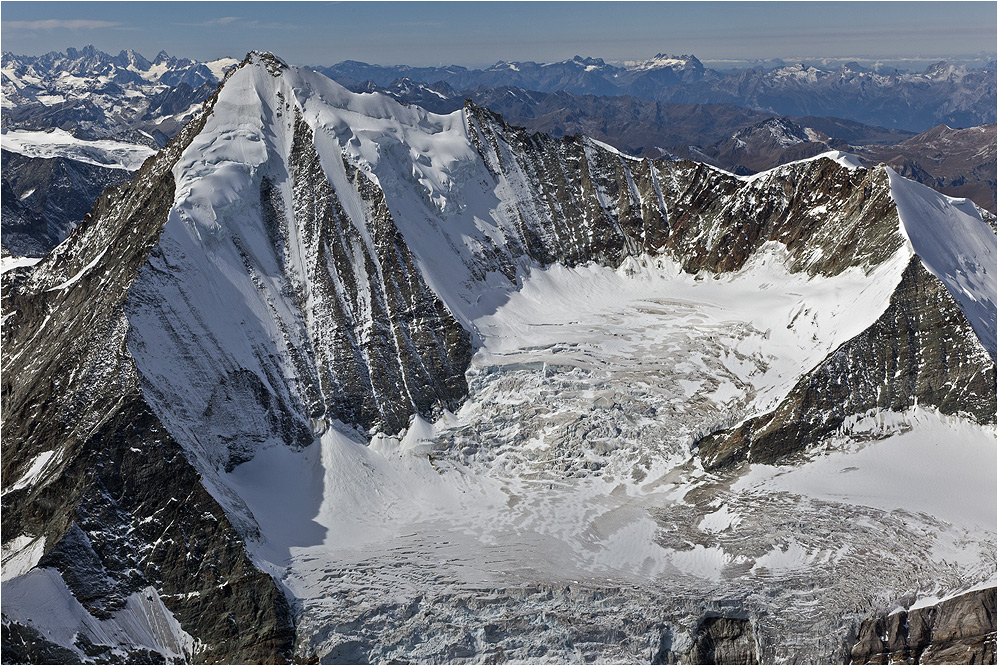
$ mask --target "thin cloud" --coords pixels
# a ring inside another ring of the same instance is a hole
[[[173,25],[184,27],[195,27],[206,28],[222,26],[230,26],[231,28],[248,29],[263,29],[298,30],[302,26],[290,24],[273,22],[262,22],[256,19],[250,20],[246,20],[242,17],[234,17],[230,16],[206,20],[199,22],[183,22],[173,23]]]
[[[107,28],[113,28],[123,25],[119,22],[95,20],[80,20],[46,19],[48,20],[24,21],[3,21],[1,25],[5,28],[19,30],[56,30],[60,29],[79,30]]]
[[[184,27],[210,27],[226,25],[230,25],[238,22],[242,28],[249,24],[255,23],[255,21],[247,22],[242,20],[242,17],[228,16],[196,22],[179,22],[172,24]]]

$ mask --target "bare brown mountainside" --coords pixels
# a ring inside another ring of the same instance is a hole
[[[996,187],[998,183],[998,132],[994,123],[965,129],[953,129],[943,124],[895,145],[871,145],[853,148],[852,152],[868,164],[886,163],[903,176],[916,180],[950,196],[969,198],[992,213],[996,213]]]

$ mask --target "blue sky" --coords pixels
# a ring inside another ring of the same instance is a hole
[[[91,44],[111,54],[130,47],[150,58],[163,49],[173,55],[205,60],[226,56],[241,58],[250,49],[270,50],[293,64],[326,65],[348,59],[384,64],[483,66],[501,60],[557,61],[581,54],[615,61],[647,58],[659,52],[695,54],[703,60],[844,57],[904,58],[993,54],[998,33],[998,4],[991,2],[519,2],[29,2],[4,1],[0,3],[3,51],[32,55]]]

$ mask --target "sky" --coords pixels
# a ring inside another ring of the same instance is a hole
[[[994,57],[998,32],[998,2],[129,2],[30,2],[0,1],[0,47],[8,52],[30,56],[90,44],[111,54],[131,48],[151,59],[161,50],[180,57],[207,60],[228,56],[240,58],[253,49],[271,51],[292,64],[325,66],[349,59],[384,64],[488,66],[500,60],[551,62],[582,55],[613,61],[644,60],[658,53],[693,54],[708,64],[727,60],[849,58],[937,60],[941,57],[980,55]]]

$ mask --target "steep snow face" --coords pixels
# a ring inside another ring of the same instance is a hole
[[[968,319],[981,342],[992,358],[996,358],[996,338],[998,334],[998,323],[996,319],[996,266],[998,262],[995,234],[981,217],[975,205],[967,199],[954,199],[941,194],[928,187],[904,178],[888,167],[891,186],[891,194],[897,206],[904,232],[915,252],[929,271],[942,281]]]
[[[279,296],[282,285],[280,264],[265,235],[259,204],[259,184],[270,153],[288,153],[290,128],[264,124],[264,114],[276,114],[275,81],[261,68],[245,68],[216,103],[216,111],[174,168],[176,199],[156,250],[134,286],[129,300],[131,328],[130,350],[148,383],[147,392],[170,427],[186,434],[188,443],[201,443],[195,450],[207,457],[208,469],[229,463],[225,440],[238,440],[242,434],[258,439],[271,431],[266,418],[268,406],[255,404],[253,395],[276,395],[285,402],[291,400],[286,386],[296,386],[293,370],[268,359],[289,354],[293,343],[285,343],[281,317],[295,321],[291,304]],[[233,430],[229,433],[204,432],[199,425],[211,416]],[[229,394],[217,387],[235,384]],[[196,347],[194,352],[183,349],[186,344]],[[281,309],[271,314],[271,306]]]
[[[4,619],[34,628],[55,645],[66,646],[83,662],[87,658],[81,638],[88,639],[92,644],[112,647],[107,657],[118,660],[135,659],[142,661],[150,657],[148,650],[162,655],[171,663],[184,663],[195,653],[197,642],[185,632],[166,606],[156,589],[150,586],[129,596],[122,608],[101,619],[94,618],[76,598],[56,570],[49,568],[37,568],[4,584]]]
[[[416,128],[421,118],[391,119],[388,110],[402,110],[390,97],[353,95],[314,74],[285,71],[277,61],[260,62],[241,68],[220,92],[212,117],[175,166],[176,199],[157,248],[132,291],[130,348],[144,377],[150,401],[210,468],[232,467],[269,443],[288,442],[303,446],[332,419],[396,432],[415,410],[426,415],[452,403],[465,392],[463,372],[470,349],[467,336],[421,279],[373,179],[347,161],[334,132],[346,122],[331,112],[322,117],[315,109],[336,108],[357,127],[387,119],[390,127],[370,131],[353,146],[376,160],[378,146],[368,137]]]

